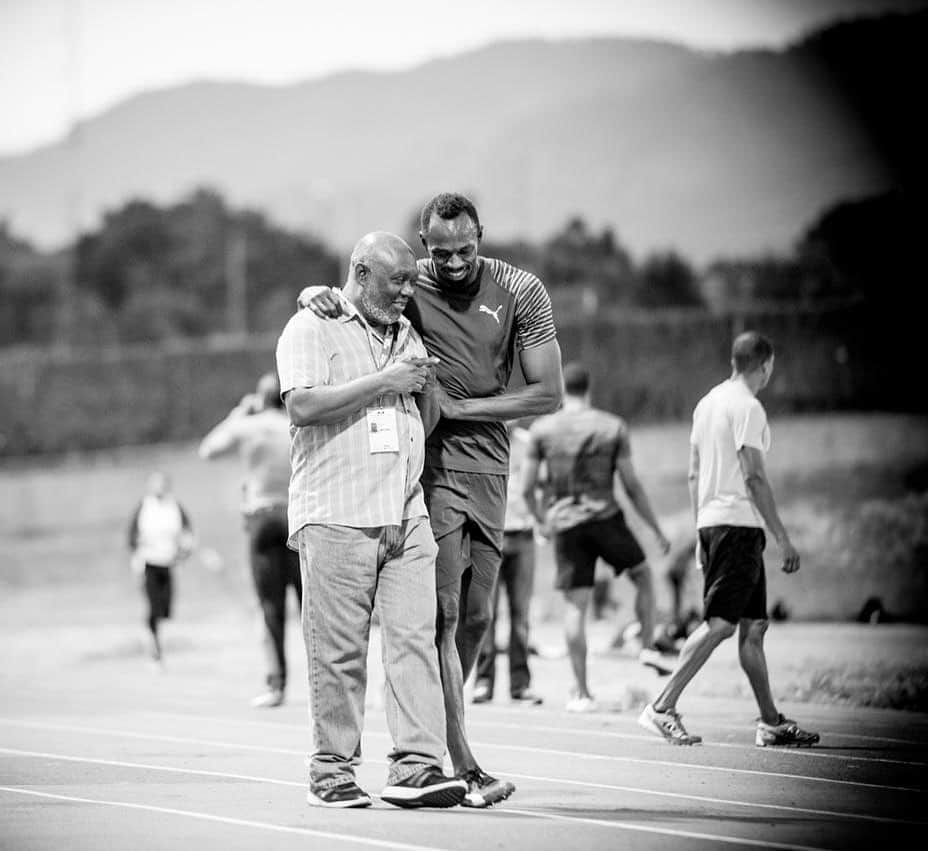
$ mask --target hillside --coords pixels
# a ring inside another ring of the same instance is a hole
[[[138,96],[83,124],[64,141],[24,155],[0,158],[0,212],[17,232],[45,247],[60,244],[72,235],[78,222],[92,226],[103,210],[135,195],[170,202],[197,185],[213,185],[235,203],[260,206],[286,225],[314,230],[343,248],[370,228],[402,229],[417,206],[437,190],[456,188],[472,193],[493,236],[542,238],[577,211],[597,226],[610,223],[634,252],[673,245],[695,260],[789,247],[803,226],[834,200],[874,192],[900,180],[898,139],[907,135],[911,102],[902,97],[926,62],[917,52],[928,14],[845,23],[782,52],[702,53],[669,44],[617,39],[499,44],[399,73],[347,73],[286,87],[201,82]],[[867,85],[861,90],[858,63],[865,63]]]

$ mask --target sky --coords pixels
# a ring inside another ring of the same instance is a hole
[[[781,47],[819,25],[860,14],[925,7],[928,0],[457,0],[124,0],[0,0],[0,155],[24,152],[60,139],[77,120],[90,117],[139,92],[205,79],[285,84],[349,69],[398,70],[509,38],[559,39],[590,36],[646,37],[683,43],[698,49],[727,51],[748,47]]]

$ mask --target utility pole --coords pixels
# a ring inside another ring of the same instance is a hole
[[[225,251],[226,315],[226,329],[230,334],[245,335],[248,330],[247,313],[247,236],[242,228],[232,225],[227,233]]]

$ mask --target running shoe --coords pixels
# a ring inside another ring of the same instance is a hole
[[[455,806],[462,803],[469,786],[465,780],[446,776],[436,766],[428,765],[408,778],[385,787],[380,796],[382,800],[393,805],[406,808],[425,807],[436,807],[443,808]]]
[[[277,689],[272,689],[257,696],[251,700],[250,705],[254,708],[272,708],[280,706],[284,701],[284,691]]]
[[[673,657],[663,654],[656,650],[651,648],[644,648],[639,652],[638,661],[642,664],[653,669],[661,676],[666,676],[672,673],[676,661]]]
[[[809,732],[801,729],[795,721],[787,718],[780,713],[778,723],[774,724],[768,724],[759,719],[756,730],[755,745],[759,747],[779,746],[784,747],[810,747],[819,742],[821,736],[817,733]]]
[[[508,798],[515,790],[515,786],[511,782],[497,779],[489,775],[480,768],[474,768],[459,775],[460,779],[467,783],[467,791],[461,804],[465,807],[478,808],[487,808]]]
[[[485,703],[491,701],[493,696],[492,689],[488,681],[484,680],[478,680],[475,684],[472,697],[472,703],[477,704]]]
[[[590,697],[572,697],[568,700],[565,708],[567,712],[576,713],[589,713],[598,711],[599,707],[594,698]]]
[[[702,737],[689,734],[683,725],[681,715],[674,710],[659,712],[654,709],[653,704],[647,704],[637,720],[640,726],[661,736],[670,743],[676,745],[694,745],[702,742]]]
[[[530,688],[526,688],[511,695],[511,701],[515,703],[519,703],[527,705],[539,705],[543,703],[543,698]]]
[[[332,808],[358,808],[371,806],[372,801],[370,796],[366,793],[352,780],[338,785],[322,789],[310,789],[307,793],[307,803],[313,806]]]

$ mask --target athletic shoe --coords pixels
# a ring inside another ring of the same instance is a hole
[[[475,768],[460,774],[459,778],[467,783],[467,791],[461,805],[465,807],[478,808],[487,808],[508,798],[515,790],[515,785],[508,781],[499,780],[487,774],[479,768]]]
[[[573,697],[568,700],[565,708],[567,712],[578,713],[589,713],[598,711],[599,707],[594,698],[590,697]]]
[[[809,747],[819,742],[820,738],[819,734],[802,730],[795,721],[785,718],[781,713],[777,724],[769,724],[758,720],[754,745],[758,747],[778,746],[787,747]]]
[[[668,742],[675,745],[694,745],[702,742],[702,737],[689,734],[683,725],[681,716],[674,710],[659,712],[654,709],[653,704],[647,704],[638,719],[639,725],[646,729],[661,735]]]
[[[475,684],[472,697],[472,703],[479,704],[491,701],[493,696],[492,689],[487,681],[483,680],[479,680]]]
[[[250,705],[254,708],[272,708],[280,706],[284,701],[284,691],[277,689],[272,689],[251,699]]]
[[[666,676],[672,673],[676,660],[671,657],[666,656],[655,649],[645,648],[639,652],[638,661],[642,664],[655,670],[661,676]]]
[[[401,807],[411,808],[418,807],[438,807],[442,808],[456,806],[462,802],[468,790],[468,784],[462,779],[446,777],[437,767],[429,765],[406,779],[385,787],[380,796],[383,801]]]
[[[371,806],[372,801],[370,796],[366,793],[353,781],[348,781],[332,787],[316,790],[310,789],[306,795],[307,803],[313,806],[332,808],[358,808]]]
[[[539,705],[543,703],[543,698],[529,688],[526,688],[510,696],[511,698],[511,702],[520,703],[528,705]]]

